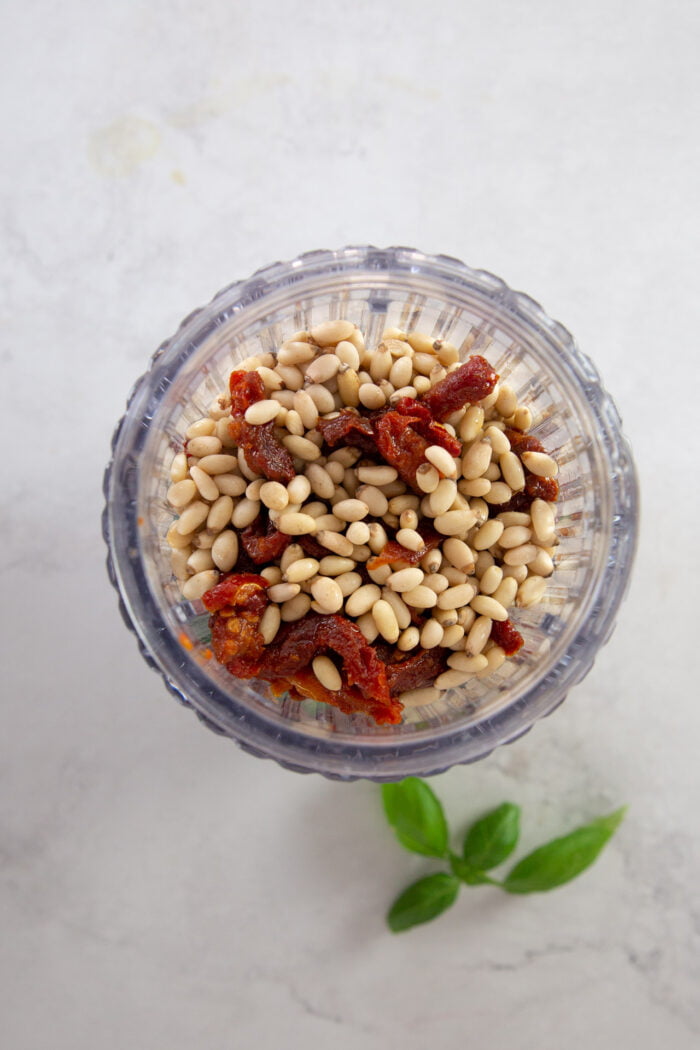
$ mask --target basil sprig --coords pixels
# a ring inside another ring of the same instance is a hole
[[[393,932],[400,932],[435,918],[453,905],[461,885],[492,885],[514,895],[552,890],[575,878],[594,862],[623,819],[627,807],[622,807],[536,849],[518,861],[502,880],[487,873],[501,864],[516,850],[520,832],[520,807],[508,801],[487,813],[471,825],[465,836],[461,856],[450,851],[448,827],[441,803],[427,783],[411,776],[399,783],[385,784],[382,789],[385,813],[401,844],[409,851],[449,861],[450,871],[429,875],[408,886],[391,905],[386,921]]]

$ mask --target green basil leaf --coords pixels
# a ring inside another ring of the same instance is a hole
[[[520,830],[520,808],[512,803],[506,802],[476,821],[467,832],[463,847],[463,858],[472,868],[483,871],[497,866],[511,854],[517,844]]]
[[[388,821],[394,828],[399,841],[407,849],[427,856],[444,857],[448,850],[448,832],[446,820],[441,804],[429,786],[419,778],[409,777],[400,782],[383,785],[382,790],[384,806]]]
[[[456,877],[466,884],[471,886],[487,884],[496,885],[500,885],[500,883],[492,879],[482,871],[475,868],[462,858],[454,854],[450,854],[450,866],[452,871]]]
[[[416,925],[430,921],[449,908],[454,902],[459,892],[460,884],[458,879],[446,873],[437,873],[421,879],[409,886],[394,902],[387,915],[388,926],[394,933],[406,930]]]
[[[626,811],[626,806],[608,815],[601,817],[560,838],[553,840],[532,852],[515,865],[503,882],[503,889],[511,893],[527,893],[548,891],[569,881],[576,877],[594,862],[621,822]]]

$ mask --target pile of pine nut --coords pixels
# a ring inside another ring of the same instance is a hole
[[[408,707],[432,703],[445,691],[499,668],[505,660],[504,650],[490,640],[492,621],[508,619],[510,606],[529,608],[543,599],[556,545],[554,504],[536,498],[527,512],[503,512],[489,518],[489,507],[507,503],[525,484],[524,464],[536,476],[555,477],[557,462],[545,453],[512,451],[504,430],[510,426],[526,432],[533,422],[528,408],[519,406],[513,388],[499,383],[488,397],[453,413],[444,424],[462,443],[462,456],[455,458],[439,446],[430,446],[416,476],[421,496],[403,482],[394,466],[371,463],[357,447],[342,447],[325,456],[317,420],[331,418],[346,407],[377,410],[404,397],[419,398],[461,364],[456,346],[420,333],[386,329],[377,348],[367,348],[361,331],[348,320],[337,320],[296,333],[274,353],[260,353],[235,367],[260,374],[267,397],[248,408],[244,419],[253,426],[274,421],[280,439],[294,459],[296,477],[287,485],[255,475],[229,434],[230,402],[225,393],[210,406],[209,415],[186,428],[186,451],[174,455],[167,499],[177,515],[167,533],[173,568],[184,598],[194,602],[236,566],[242,531],[266,508],[277,529],[292,537],[311,535],[329,553],[321,558],[308,557],[299,543],[292,541],[278,561],[257,570],[270,584],[261,629],[266,645],[273,641],[281,625],[301,619],[311,610],[323,614],[341,613],[354,621],[370,644],[380,637],[405,654],[438,646],[451,650],[447,668],[431,686],[405,692],[400,698]],[[416,527],[426,519],[445,538],[439,547],[426,553],[416,567],[397,562],[368,571],[369,584],[357,570],[393,538],[412,551],[425,546]],[[311,665],[319,681],[330,691],[341,688],[340,673],[331,656],[317,656]],[[430,613],[421,628],[412,625],[411,608]]]

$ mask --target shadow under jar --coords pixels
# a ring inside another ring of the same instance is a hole
[[[109,549],[108,569],[126,625],[136,633],[143,656],[178,700],[193,708],[203,722],[257,756],[272,758],[287,768],[346,780],[363,777],[381,781],[428,775],[484,757],[498,745],[513,741],[556,707],[591,668],[597,649],[609,639],[629,578],[637,535],[638,493],[632,457],[616,409],[591,361],[579,351],[567,330],[547,317],[537,302],[508,288],[499,278],[444,256],[429,256],[411,249],[360,247],[308,253],[290,262],[275,264],[221,291],[210,304],[187,317],[176,334],[156,351],[148,372],[136,383],[113,439],[112,459],[105,473],[103,531]],[[543,603],[516,611],[513,621],[525,639],[523,649],[496,672],[449,691],[429,706],[408,708],[401,725],[379,726],[364,715],[349,716],[326,704],[272,697],[263,683],[236,679],[210,656],[208,615],[201,602],[186,602],[172,574],[165,534],[176,514],[166,500],[169,465],[188,428],[227,387],[229,372],[250,355],[274,350],[293,333],[329,319],[352,320],[363,332],[368,346],[377,345],[386,326],[418,331],[465,348],[460,355],[483,354],[533,414],[531,431],[558,461],[560,493],[557,509],[558,549]]]

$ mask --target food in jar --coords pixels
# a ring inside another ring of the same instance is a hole
[[[234,676],[266,680],[274,694],[329,703],[350,714],[364,713],[380,725],[400,723],[404,707],[432,703],[445,691],[496,670],[522,647],[523,639],[511,617],[512,607],[529,608],[543,599],[556,545],[557,462],[529,432],[531,414],[481,354],[461,359],[456,346],[420,333],[388,329],[377,347],[367,347],[362,332],[348,320],[324,322],[238,365],[208,415],[187,427],[183,449],[171,463],[168,499],[177,517],[167,532],[173,567],[184,597],[209,611],[212,653]]]

